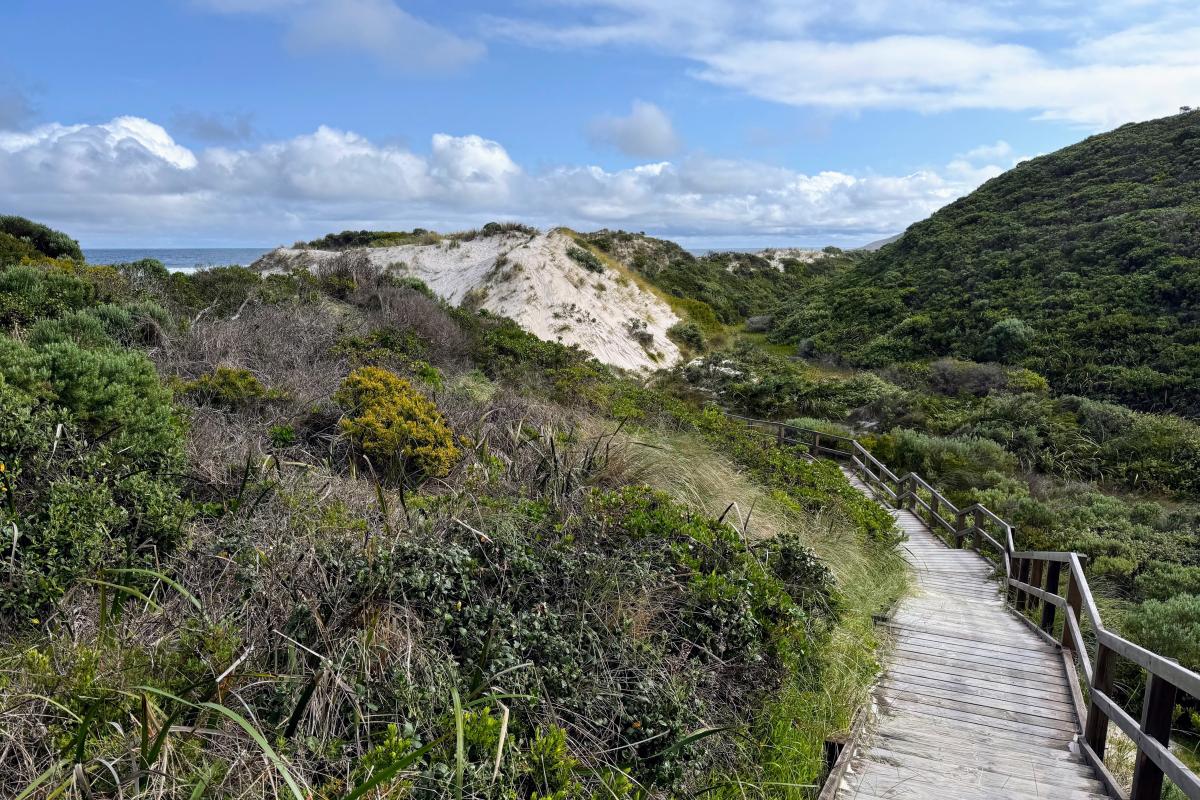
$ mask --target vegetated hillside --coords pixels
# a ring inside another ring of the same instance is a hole
[[[723,324],[739,323],[749,317],[769,314],[779,303],[781,298],[800,291],[812,277],[828,274],[848,256],[835,248],[820,251],[797,249],[768,249],[755,253],[719,252],[696,257],[673,242],[630,232],[602,230],[585,236],[588,242],[649,279],[658,287],[674,296],[706,304]]]
[[[803,345],[806,352],[838,357],[852,364],[875,367],[908,360],[948,355],[1029,367],[1046,376],[1057,391],[1113,400],[1141,409],[1200,415],[1200,226],[1200,112],[1126,126],[1021,164],[909,229],[901,239],[830,277],[826,284],[811,284],[786,305],[777,339]]]
[[[559,229],[545,234],[524,226],[492,224],[480,230],[445,236],[419,229],[410,233],[347,231],[296,247],[279,249],[260,260],[258,267],[277,270],[305,267],[324,275],[357,271],[364,265],[373,269],[386,268],[392,276],[417,278],[448,303],[483,309],[512,319],[538,337],[581,347],[605,363],[632,370],[648,370],[673,364],[680,359],[680,350],[667,332],[681,320],[666,301],[633,280],[616,262],[602,260],[582,241]]]
[[[851,489],[839,472],[692,401],[686,386],[625,378],[576,348],[537,339],[506,318],[441,302],[419,282],[354,260],[354,269],[270,274],[236,267],[172,274],[155,261],[105,266],[56,257],[36,244],[27,264],[0,264],[0,525],[10,539],[0,564],[0,796],[383,798],[495,798],[804,797],[820,775],[824,742],[847,725],[875,675],[873,614],[899,596],[904,581],[889,514]]]

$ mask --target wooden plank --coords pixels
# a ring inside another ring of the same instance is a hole
[[[998,675],[1013,675],[1036,680],[1045,674],[1045,670],[1035,663],[993,658],[987,655],[961,650],[940,650],[936,648],[918,645],[908,642],[897,642],[894,649],[900,653],[932,658],[946,659],[966,669],[984,672],[991,672]]]
[[[902,740],[918,745],[935,748],[935,752],[942,750],[971,753],[989,753],[1036,763],[1079,759],[1078,755],[1063,747],[1058,739],[1041,741],[1033,737],[1010,738],[1005,736],[993,736],[989,730],[951,720],[905,716],[881,718],[877,725],[878,741]]]
[[[930,741],[909,738],[898,733],[894,733],[871,744],[870,751],[882,750],[941,760],[948,764],[978,765],[983,764],[1014,765],[1036,770],[1052,770],[1057,774],[1075,774],[1086,779],[1095,777],[1092,768],[1082,758],[1062,748],[1046,748],[1042,750],[1012,750],[990,747],[962,747],[947,738]]]
[[[880,715],[861,744],[837,795],[838,800],[1049,800],[1098,800],[1106,794],[1102,779],[1072,746],[1079,724],[1077,680],[1058,643],[1043,628],[1053,629],[1058,608],[1071,608],[1070,599],[1057,596],[1063,559],[1022,559],[1022,573],[1013,588],[1025,604],[1037,606],[1043,626],[1011,614],[1001,587],[1010,566],[1011,527],[980,505],[966,510],[962,530],[978,529],[975,541],[990,545],[1006,559],[999,576],[986,554],[947,547],[928,526],[942,524],[943,499],[917,475],[891,476],[896,495],[921,515],[902,509],[892,514],[908,538],[904,550],[917,591],[903,600],[886,625],[892,642],[887,666],[874,691]],[[1079,608],[1085,609],[1091,597],[1084,582],[1079,585]],[[1069,609],[1064,635],[1077,647],[1083,635],[1072,635]],[[882,482],[868,471],[866,481]],[[887,479],[881,463],[874,471]]]
[[[847,796],[858,798],[887,798],[891,800],[926,800],[930,798],[952,798],[956,800],[1046,800],[1047,794],[1036,790],[1024,791],[1017,788],[994,788],[967,783],[960,774],[932,776],[911,770],[885,768],[866,771],[852,780],[854,793]],[[1056,800],[1108,800],[1104,795],[1093,792],[1054,787],[1052,797]]]
[[[1023,663],[1044,663],[1054,665],[1059,663],[1058,650],[1018,644],[1004,644],[997,641],[941,636],[914,629],[900,629],[893,634],[897,641],[963,652],[976,652],[991,657]]]
[[[893,625],[888,625],[893,634],[899,638],[909,637],[929,640],[946,647],[969,646],[976,644],[982,645],[988,649],[1005,652],[1019,656],[1040,656],[1057,658],[1057,650],[1039,646],[1036,642],[1026,642],[1010,637],[969,636],[963,633],[941,633],[922,628]]]
[[[1041,786],[1056,786],[1065,789],[1085,790],[1096,795],[1104,792],[1103,786],[1093,775],[1089,767],[1082,764],[1058,764],[1054,766],[1032,766],[1025,762],[983,758],[971,761],[951,759],[947,760],[942,752],[923,756],[879,747],[864,756],[867,761],[902,766],[934,776],[948,767],[956,774],[975,778],[974,784],[989,788],[1004,788],[1036,794]]]
[[[1006,733],[1017,738],[1032,736],[1051,741],[1068,742],[1072,740],[1073,733],[1057,727],[1038,725],[1023,721],[1015,721],[961,709],[943,707],[926,700],[911,701],[900,697],[886,697],[886,708],[900,709],[907,713],[968,722],[991,729],[994,735]]]
[[[889,703],[903,702],[916,704],[927,710],[949,711],[969,715],[971,719],[986,718],[1016,723],[1017,727],[1008,729],[1021,731],[1041,729],[1042,735],[1064,734],[1067,739],[1075,734],[1075,724],[1067,717],[1049,717],[1028,713],[1011,711],[985,703],[981,704],[966,698],[958,699],[947,699],[928,693],[907,691],[893,688],[885,684],[879,687],[876,695]],[[983,724],[993,725],[997,723],[989,721]]]
[[[1031,702],[1032,698],[1015,696],[1010,692],[993,692],[985,694],[978,691],[967,691],[951,684],[936,685],[929,682],[916,682],[885,675],[878,684],[884,689],[913,695],[935,697],[978,705],[1014,713],[1026,714],[1067,723],[1074,730],[1074,707],[1064,703]]]
[[[998,685],[993,681],[986,681],[949,673],[932,673],[927,670],[914,670],[891,664],[880,681],[892,680],[908,684],[950,689],[975,696],[1019,700],[1027,703],[1062,709],[1074,713],[1074,707],[1069,692],[1037,685],[1024,686],[1008,683]]]
[[[900,675],[917,676],[925,675],[948,681],[960,681],[972,689],[981,686],[1001,690],[1018,691],[1036,696],[1052,693],[1065,700],[1068,696],[1068,688],[1064,685],[1058,685],[1039,680],[1030,681],[1010,678],[999,680],[991,674],[967,673],[948,667],[917,662],[894,661],[887,666],[888,672],[894,672]]]

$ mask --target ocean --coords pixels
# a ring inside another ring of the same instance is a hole
[[[83,248],[86,261],[93,264],[108,264],[129,262],[150,258],[159,260],[170,270],[189,271],[206,267],[236,265],[248,266],[273,248],[123,248],[117,249]]]

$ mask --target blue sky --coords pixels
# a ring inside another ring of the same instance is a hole
[[[1200,102],[1200,24],[1191,3],[1149,0],[1023,2],[1019,0],[528,0],[440,3],[423,0],[163,0],[115,3],[9,1],[0,33],[0,209],[60,225],[90,246],[270,245],[349,227],[468,227],[493,219],[644,230],[699,246],[856,244],[893,233],[1015,163],[1129,121],[1151,118]]]

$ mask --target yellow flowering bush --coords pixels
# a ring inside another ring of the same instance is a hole
[[[351,371],[335,397],[347,412],[340,422],[340,427],[372,463],[392,473],[410,475],[417,473],[427,476],[445,475],[458,460],[459,452],[454,443],[453,435],[434,403],[415,389],[409,381],[385,369],[377,367],[364,367]]]

